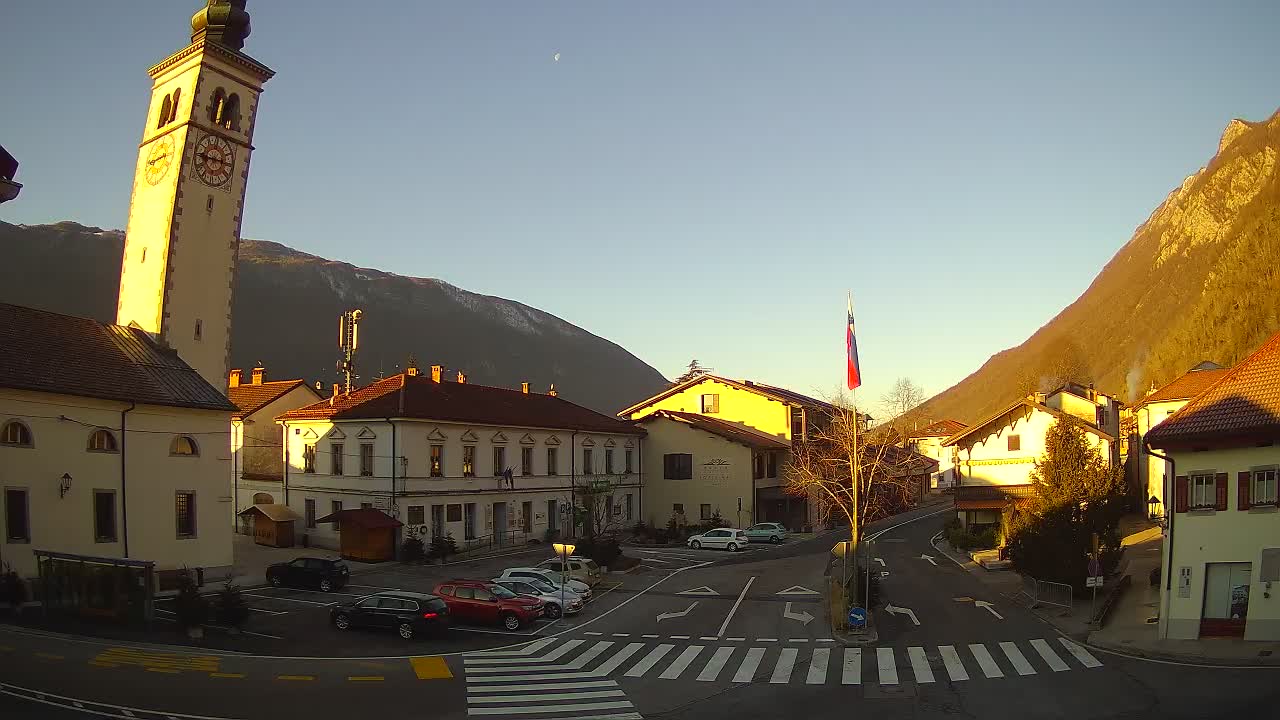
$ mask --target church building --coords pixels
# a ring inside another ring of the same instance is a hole
[[[232,297],[249,163],[260,92],[273,71],[242,52],[250,21],[242,0],[212,0],[192,18],[190,43],[149,70],[153,83],[137,157],[124,250],[116,324],[0,304],[0,427],[0,489],[3,493],[3,536],[0,540],[0,561],[28,579],[39,574],[38,559],[93,558],[103,567],[150,567],[162,579],[165,572],[185,567],[212,574],[232,566],[230,422],[237,408],[227,397]]]

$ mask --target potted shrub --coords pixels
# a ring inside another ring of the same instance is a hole
[[[423,561],[427,555],[423,541],[418,536],[410,536],[403,541],[401,557],[404,562],[413,563],[417,563]]]
[[[199,639],[203,637],[203,625],[207,621],[209,608],[207,600],[202,596],[189,572],[183,571],[180,590],[175,600],[175,610],[178,622],[186,630],[189,637],[193,639]]]
[[[250,610],[242,595],[241,589],[228,579],[219,593],[218,602],[217,618],[219,623],[229,628],[231,632],[238,633],[241,627],[248,619]]]

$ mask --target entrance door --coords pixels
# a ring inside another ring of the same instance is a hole
[[[476,520],[476,507],[475,503],[464,503],[464,538],[467,540],[472,540],[476,538],[475,532]]]
[[[497,545],[502,545],[506,543],[508,527],[507,506],[506,502],[493,502],[494,543]]]
[[[1248,607],[1251,576],[1251,563],[1208,563],[1206,567],[1206,576],[1200,633],[1201,637],[1242,637],[1244,633]]]
[[[525,533],[528,533],[532,532],[533,526],[533,505],[532,501],[525,501],[522,505],[522,528]]]
[[[547,518],[548,530],[554,531],[558,530],[558,512],[557,501],[553,499],[547,501]]]
[[[443,537],[445,534],[445,521],[444,506],[436,504],[431,506],[431,534],[432,538]]]

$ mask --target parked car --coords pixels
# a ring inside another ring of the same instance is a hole
[[[333,607],[330,612],[331,623],[338,629],[367,628],[382,630],[396,630],[402,638],[409,640],[431,631],[442,632],[449,627],[450,615],[447,605],[441,598],[430,594],[396,591],[375,594]]]
[[[747,546],[749,542],[748,537],[745,531],[731,528],[718,528],[699,535],[690,536],[686,544],[691,548],[697,549],[702,547],[713,548],[722,548],[734,552]]]
[[[544,567],[516,567],[505,569],[499,579],[523,579],[534,578],[543,580],[558,590],[561,584],[561,574]],[[565,584],[566,589],[578,594],[584,601],[589,601],[592,596],[592,591],[589,585],[578,580],[570,579]]]
[[[277,563],[269,566],[266,571],[266,579],[273,586],[286,586],[304,588],[316,588],[324,592],[338,591],[345,586],[349,579],[349,569],[345,562],[339,560],[309,557],[301,557],[285,563]]]
[[[519,596],[502,586],[489,581],[459,579],[442,582],[434,588],[434,594],[444,601],[453,620],[484,624],[500,624],[509,631],[517,630],[524,625],[532,622],[543,615],[543,604],[541,600]]]
[[[780,523],[772,522],[765,522],[756,524],[746,528],[745,532],[749,541],[766,542],[777,544],[787,539],[789,534],[787,528]]]
[[[562,573],[563,569],[567,564],[569,577],[592,587],[598,584],[602,578],[601,568],[596,562],[588,558],[570,555],[564,563],[558,556],[539,563],[539,567],[544,567],[558,573]]]
[[[563,614],[575,614],[583,609],[584,602],[580,596],[566,589],[562,596],[561,589],[539,579],[533,578],[520,579],[510,578],[505,579],[495,578],[493,582],[522,597],[533,597],[543,602],[545,616],[554,619],[559,617]],[[560,607],[563,601],[564,608]]]

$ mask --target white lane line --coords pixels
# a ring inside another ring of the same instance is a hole
[[[1003,672],[987,650],[983,644],[970,644],[969,647],[971,652],[977,661],[984,674],[988,678],[1005,677]]]
[[[696,679],[699,681],[712,681],[716,680],[736,648],[731,646],[718,648],[699,674]]]
[[[644,634],[640,636],[643,638],[652,639],[654,639],[660,637],[659,635],[655,634]]]
[[[566,664],[566,667],[575,670],[579,670],[583,669],[593,660],[614,644],[612,641],[601,641],[596,643],[590,648],[576,658],[571,662]]]
[[[862,649],[854,647],[852,648],[844,648],[842,676],[842,684],[848,685],[861,683],[861,667]]]
[[[830,652],[830,648],[821,648],[814,650],[807,676],[806,684],[825,684]]]
[[[835,643],[834,639],[830,638],[819,638],[814,641],[820,643]]]
[[[473,656],[482,657],[504,657],[532,655],[546,647],[553,644],[560,639],[553,637],[538,640],[515,650],[485,651],[476,652]]]
[[[693,645],[688,647],[674,660],[670,666],[659,675],[659,679],[677,679],[688,667],[704,648],[704,646],[698,645]]]
[[[514,663],[519,665],[552,663],[586,641],[575,639],[566,642],[559,647],[544,655],[537,657],[464,657],[464,664],[468,666],[479,665],[510,665]]]
[[[599,677],[591,672],[551,672],[553,673],[533,674],[501,675],[495,675],[478,678],[474,678],[474,682],[487,683],[507,683],[555,680],[583,680],[594,679]],[[468,679],[474,671],[468,671]]]
[[[1044,639],[1034,639],[1029,642],[1045,662],[1054,672],[1060,672],[1069,670],[1068,665],[1055,653],[1050,645]]]
[[[399,591],[402,589],[398,588],[380,586],[374,586],[359,584],[354,584],[348,583],[345,587],[357,587],[368,588],[381,591]]]
[[[1078,661],[1086,667],[1091,668],[1101,667],[1102,663],[1099,661],[1083,647],[1073,642],[1066,638],[1059,638],[1060,642],[1069,653]]]
[[[929,683],[936,682],[923,647],[915,646],[911,646],[907,651],[914,675],[917,683]]]
[[[760,663],[765,653],[765,648],[749,648],[745,658],[738,668],[732,680],[735,683],[750,683],[753,679]]]
[[[798,649],[794,648],[783,648],[776,663],[769,682],[772,684],[779,684],[788,683],[793,670],[795,661],[798,654]]]
[[[612,673],[634,654],[644,647],[644,643],[638,642],[634,642],[627,645],[616,653],[594,671],[596,675],[602,676],[606,676]]]
[[[717,637],[724,635],[733,617],[746,595],[750,587],[756,578],[754,575],[748,580],[724,621],[717,632]]]
[[[661,560],[654,556],[649,556],[644,558],[644,562],[651,563],[656,563],[665,565],[670,564],[675,561],[665,560]]]
[[[605,633],[592,631],[588,631],[583,633],[586,635],[589,636],[601,636]]]
[[[892,648],[877,648],[877,661],[879,677],[879,683],[882,685],[891,685],[898,684],[898,678],[894,654]]]
[[[760,642],[777,642],[777,638],[758,638],[757,641]]]
[[[674,639],[683,640],[687,640],[692,639],[687,635],[673,635],[669,638]]]
[[[734,642],[741,642],[747,639],[744,637],[731,637],[729,638],[723,638],[727,641]]]
[[[285,611],[269,610],[250,606],[247,608],[251,611],[274,615],[280,615],[289,614]]]
[[[625,697],[625,693],[619,689],[612,689],[579,692],[524,694],[517,697],[507,696],[485,696],[481,697],[467,696],[467,704],[492,704],[516,702],[591,699],[613,697]]]
[[[700,636],[699,639],[703,641],[715,641],[721,639],[717,636]]]
[[[621,709],[635,707],[628,701],[620,702],[602,702],[569,704],[550,706],[545,705],[523,706],[508,706],[488,708],[468,708],[468,715],[535,714],[543,714],[553,712],[571,712],[593,710]]]
[[[954,646],[949,645],[939,646],[939,651],[951,680],[956,681],[968,680],[969,676]]]
[[[630,633],[612,633],[611,637],[619,637],[623,638],[630,637]]]
[[[552,690],[565,690],[585,688],[608,687],[617,687],[617,683],[612,680],[592,680],[575,682],[518,684],[478,685],[470,681],[467,686],[467,693],[487,693],[518,692]],[[482,678],[486,681],[490,678]]]
[[[626,672],[624,676],[637,678],[642,677],[650,670],[668,653],[676,646],[669,644],[660,644],[651,651],[638,663]]]
[[[1024,676],[1037,674],[1035,670],[1023,655],[1014,642],[1000,642],[999,645],[1017,673]]]

